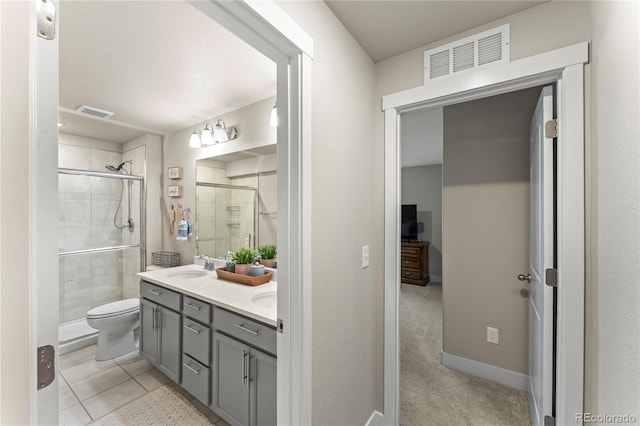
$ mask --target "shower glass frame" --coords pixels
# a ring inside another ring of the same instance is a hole
[[[216,257],[215,253],[201,253],[200,240],[200,224],[198,221],[202,214],[199,210],[200,208],[200,202],[198,198],[198,187],[202,187],[220,189],[251,191],[254,193],[253,210],[253,227],[251,235],[250,233],[249,247],[255,249],[257,248],[258,218],[258,187],[236,185],[204,182],[196,181],[195,189],[196,199],[196,213],[195,217],[196,223],[196,253],[201,255],[206,254],[212,257]]]
[[[102,253],[117,251],[123,251],[131,249],[139,249],[140,261],[140,270],[143,271],[146,269],[146,210],[145,194],[146,184],[144,177],[127,174],[122,174],[99,172],[75,169],[59,168],[58,175],[71,175],[92,177],[121,180],[124,184],[125,181],[136,181],[140,182],[140,199],[140,219],[138,224],[135,225],[139,227],[139,244],[124,244],[120,245],[73,250],[63,251],[58,253],[58,257],[72,256],[81,254]]]

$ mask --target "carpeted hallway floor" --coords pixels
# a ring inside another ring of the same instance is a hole
[[[506,386],[445,368],[440,364],[442,343],[442,285],[438,283],[431,283],[425,287],[401,284],[400,311],[401,348],[401,424],[405,426],[421,425],[453,426],[462,425],[530,425],[526,393]]]

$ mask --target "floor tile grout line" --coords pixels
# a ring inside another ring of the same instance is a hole
[[[83,406],[84,410],[88,412],[88,409],[84,405],[84,401],[85,402],[90,399],[98,396],[120,385],[129,381],[129,380],[133,380],[145,391],[142,395],[126,403],[125,404],[114,409],[100,417],[94,419],[89,413],[89,415],[94,421],[109,414],[126,405],[151,392],[146,389],[146,388],[133,377],[123,368],[119,366],[130,378],[126,380],[108,388],[97,394],[91,396],[87,398],[83,401],[81,400],[80,402]]]
[[[135,402],[136,401],[145,396],[160,389],[167,385],[163,385],[152,391],[146,391],[146,389],[145,388],[145,393],[134,399],[122,405],[99,417],[94,419],[90,416],[93,420],[91,421],[94,422],[113,413],[119,409],[124,407]],[[144,388],[141,384],[140,386],[144,389]]]

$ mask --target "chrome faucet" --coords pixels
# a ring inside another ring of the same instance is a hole
[[[201,255],[198,259],[205,260],[204,269],[209,271],[213,271],[215,270],[215,266],[214,263],[210,257],[206,255]]]

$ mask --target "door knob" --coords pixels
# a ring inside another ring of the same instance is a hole
[[[526,281],[530,283],[531,281],[531,275],[529,274],[526,275],[522,274],[518,274],[517,278],[521,281]]]

